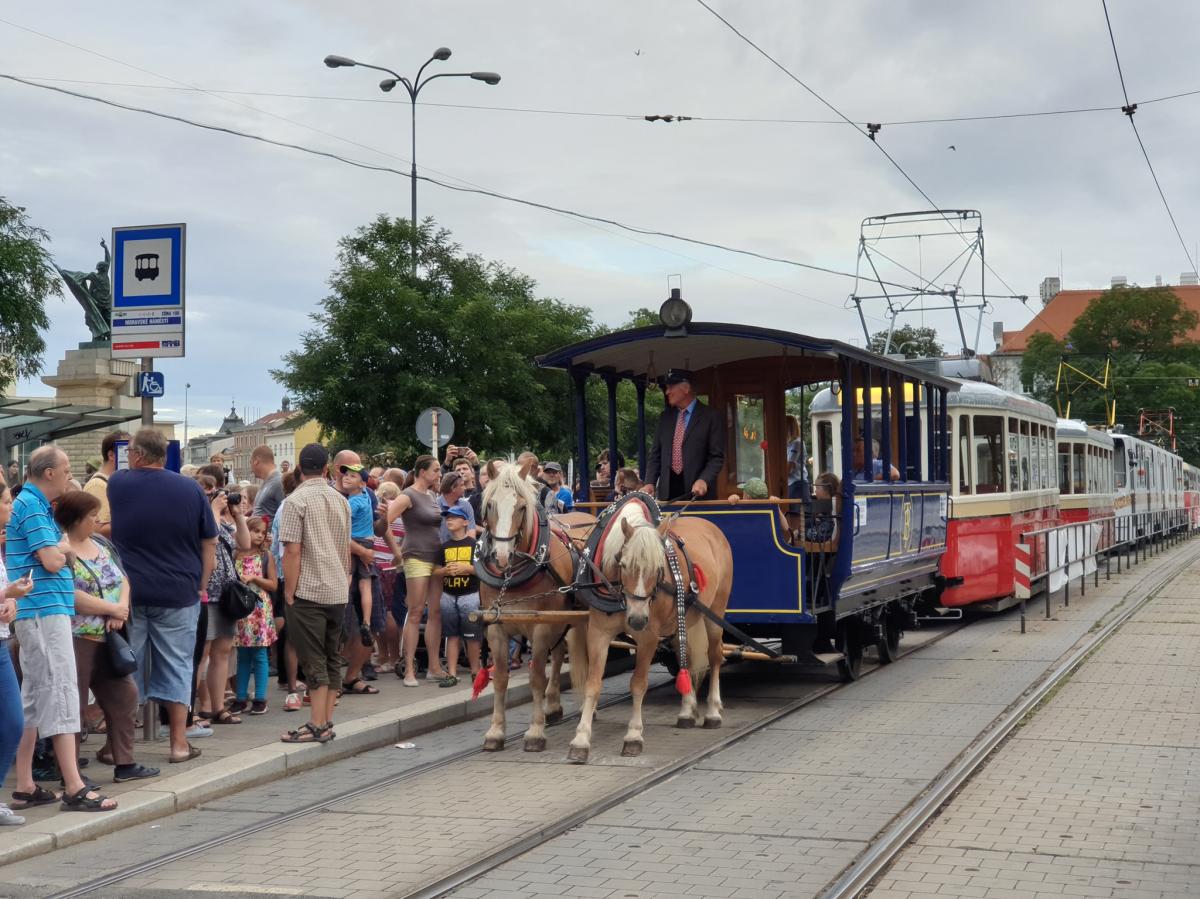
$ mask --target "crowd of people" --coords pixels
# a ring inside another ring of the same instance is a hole
[[[0,529],[4,536],[0,599],[0,780],[14,772],[11,804],[0,804],[0,825],[25,823],[20,810],[50,803],[72,811],[104,812],[118,807],[81,769],[81,742],[96,734],[101,740],[95,760],[112,768],[115,783],[161,776],[135,758],[135,734],[144,709],[154,708],[169,735],[169,764],[184,764],[203,754],[195,742],[270,710],[272,676],[284,694],[283,712],[308,712],[306,722],[279,735],[283,743],[323,743],[335,738],[334,709],[341,696],[379,694],[378,678],[393,672],[405,687],[456,686],[461,672],[474,677],[486,663],[482,627],[469,616],[480,607],[474,560],[487,469],[471,449],[449,446],[445,460],[420,455],[409,469],[368,467],[355,451],[329,452],[314,442],[278,465],[270,447],[255,447],[250,458],[254,483],[235,481],[221,458],[174,472],[166,469],[167,443],[161,432],[149,428],[106,435],[95,471],[82,486],[71,474],[71,459],[52,444],[34,450],[24,471],[9,465],[0,481]],[[570,510],[573,500],[559,464],[528,454],[539,479],[539,501],[550,511]],[[128,468],[117,471],[118,443],[128,444]],[[519,647],[501,663],[520,665]]]

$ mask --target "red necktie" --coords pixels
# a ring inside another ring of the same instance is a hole
[[[673,473],[677,475],[682,475],[683,471],[683,456],[682,451],[685,432],[685,410],[680,410],[678,416],[673,438],[672,447],[671,468]]]

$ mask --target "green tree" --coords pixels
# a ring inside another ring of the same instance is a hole
[[[10,387],[17,378],[34,376],[41,371],[45,342],[41,334],[50,326],[44,303],[49,296],[61,295],[59,277],[45,248],[49,238],[47,232],[30,224],[23,207],[14,206],[0,196],[0,390]]]
[[[1075,322],[1070,332],[1068,343],[1071,352],[1086,354],[1112,354],[1123,357],[1132,356],[1139,362],[1149,357],[1160,357],[1174,353],[1179,344],[1188,342],[1188,334],[1200,324],[1200,315],[1186,307],[1169,287],[1140,288],[1136,287],[1114,287],[1093,300]]]
[[[889,353],[903,353],[906,358],[931,357],[940,357],[945,354],[942,344],[938,341],[936,330],[931,327],[905,325],[892,331]],[[888,345],[888,329],[873,333],[866,347],[873,352],[882,354]]]
[[[424,450],[415,439],[415,420],[423,409],[437,404],[452,412],[457,423],[453,443],[470,446],[481,454],[526,449],[558,453],[570,447],[573,417],[569,383],[560,373],[540,370],[534,356],[592,335],[594,327],[588,310],[552,299],[535,297],[535,281],[499,263],[463,252],[446,231],[423,222],[418,237],[419,269],[414,273],[410,259],[412,233],[408,221],[382,216],[339,242],[338,265],[330,280],[331,291],[312,318],[316,326],[301,335],[301,348],[285,355],[283,368],[272,372],[306,411],[342,441],[372,451],[391,448],[402,460]]]
[[[1063,357],[1065,350],[1064,344],[1045,332],[1036,332],[1028,339],[1026,349],[1021,361],[1021,381],[1026,392],[1051,405],[1055,405],[1054,394],[1055,382],[1059,364]]]

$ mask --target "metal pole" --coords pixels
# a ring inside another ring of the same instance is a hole
[[[147,741],[155,741],[159,739],[158,705],[153,701],[148,699],[142,707],[143,721],[143,739]],[[142,396],[141,401],[141,427],[152,427],[154,422],[154,399],[150,396]],[[141,361],[141,372],[146,373],[153,371],[153,357],[143,357]],[[146,665],[146,682],[149,682],[151,659],[147,652]]]
[[[411,117],[411,143],[412,147],[411,154],[411,212],[412,246],[412,260],[413,274],[416,275],[417,261],[418,231],[417,214],[417,176],[416,153],[416,110],[417,90],[410,90],[410,97],[412,110]]]
[[[147,396],[141,397],[141,425],[144,427],[153,427],[154,405],[153,397]],[[141,372],[146,373],[153,371],[153,358],[149,357],[143,357],[141,361]]]

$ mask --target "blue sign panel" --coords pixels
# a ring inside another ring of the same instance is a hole
[[[138,395],[143,398],[152,397],[162,397],[165,392],[165,378],[161,372],[139,372],[137,376],[138,388]]]
[[[117,228],[113,229],[113,261],[112,358],[184,356],[184,317],[186,224]]]

